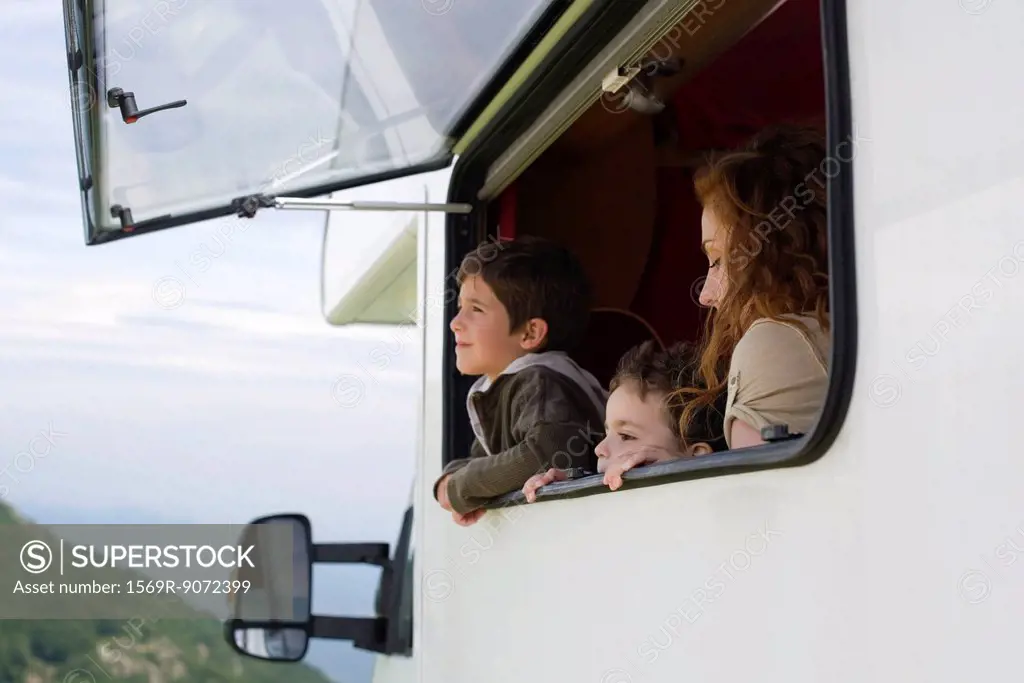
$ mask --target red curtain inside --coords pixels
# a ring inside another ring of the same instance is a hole
[[[767,125],[782,122],[824,123],[824,83],[818,0],[789,0],[744,38],[678,91],[673,99],[680,140],[684,153],[738,145]],[[656,241],[642,282],[631,309],[649,321],[666,342],[697,339],[703,312],[697,302],[701,277],[707,273],[707,262],[700,248],[701,207],[696,200],[689,170],[678,168],[658,169],[658,210]]]
[[[825,99],[822,49],[820,42],[819,0],[789,0],[739,42],[678,91],[673,99],[682,153],[736,146],[768,124],[783,122],[811,123],[824,128]],[[680,168],[659,168],[657,176],[657,213],[655,236],[647,267],[630,309],[648,321],[666,344],[680,340],[697,340],[704,311],[698,306],[699,278],[706,274],[707,262],[700,249],[700,226],[701,208],[694,195],[690,172]],[[516,192],[513,184],[500,197],[499,235],[502,240],[515,238]],[[606,337],[615,326],[604,326],[599,337],[604,345],[618,349],[624,345]],[[635,344],[636,326],[622,325],[622,329],[633,335],[626,346]],[[628,240],[628,231],[624,225],[623,237]]]

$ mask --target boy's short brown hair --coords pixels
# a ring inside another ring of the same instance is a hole
[[[627,351],[620,360],[615,374],[610,382],[609,392],[613,392],[621,386],[628,383],[635,387],[642,401],[651,391],[666,395],[665,407],[671,429],[682,445],[706,442],[715,452],[728,449],[724,436],[724,409],[727,396],[724,391],[713,404],[697,410],[683,435],[680,429],[680,419],[685,405],[676,399],[669,399],[681,386],[692,386],[698,378],[698,357],[694,346],[681,342],[661,351],[652,339]]]
[[[485,242],[465,257],[458,271],[457,280],[460,286],[468,276],[480,276],[507,310],[510,321],[510,333],[532,318],[542,318],[548,324],[548,335],[542,347],[543,351],[570,351],[580,343],[588,325],[591,305],[591,286],[582,265],[571,251],[552,241],[534,236],[524,236],[508,242]]]

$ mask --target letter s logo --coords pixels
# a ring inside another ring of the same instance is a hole
[[[20,561],[24,569],[31,574],[39,574],[46,571],[52,563],[52,552],[47,544],[41,541],[33,540],[25,544],[22,548],[20,554]]]

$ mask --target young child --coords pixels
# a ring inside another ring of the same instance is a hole
[[[595,436],[601,434],[607,395],[594,376],[581,368],[565,353],[578,344],[587,327],[590,307],[590,286],[582,267],[571,252],[547,240],[527,237],[496,245],[487,243],[466,257],[459,270],[459,312],[449,325],[455,336],[457,369],[464,375],[480,375],[467,394],[467,409],[475,436],[469,457],[449,463],[434,486],[435,499],[463,526],[476,522],[483,514],[486,500],[520,489],[531,476],[553,467],[586,475],[596,470]]]
[[[689,345],[677,344],[664,351],[659,350],[651,340],[630,350],[621,358],[615,375],[610,383],[610,394],[606,409],[606,436],[597,447],[598,471],[605,474],[604,483],[614,490],[622,486],[622,473],[639,465],[727,450],[722,425],[726,395],[724,391],[712,410],[699,411],[684,433],[679,429],[683,405],[669,398],[679,386],[692,386],[696,357]],[[568,478],[559,470],[553,467],[545,473],[532,477],[522,489],[529,503],[536,501],[536,491],[542,486]]]

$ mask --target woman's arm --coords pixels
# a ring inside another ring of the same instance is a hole
[[[797,327],[783,322],[763,320],[752,326],[738,343],[730,363],[728,396],[724,424],[730,450],[764,444],[759,432],[764,426],[786,424],[793,433],[803,433],[811,428],[824,402],[828,386],[828,370],[825,361],[828,340],[815,325],[811,332],[814,336],[813,340]]]
[[[766,443],[761,437],[760,432],[752,427],[741,419],[735,419],[732,422],[728,439],[732,449],[744,448],[762,445]]]

